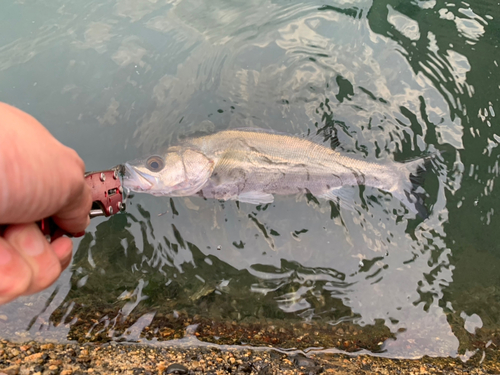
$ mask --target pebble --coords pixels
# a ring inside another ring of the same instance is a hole
[[[167,348],[151,347],[128,344],[111,343],[105,344],[89,343],[82,347],[72,344],[48,346],[52,349],[41,350],[42,343],[30,342],[19,345],[0,340],[0,348],[5,352],[0,361],[0,374],[12,375],[33,374],[50,375],[54,374],[69,375],[100,374],[149,375],[177,374],[196,375],[276,375],[304,375],[327,374],[347,375],[353,374],[366,375],[376,373],[382,375],[388,375],[393,373],[408,374],[472,374],[477,375],[500,374],[500,352],[493,349],[497,346],[491,345],[492,349],[485,348],[486,356],[480,367],[477,360],[472,359],[465,364],[458,358],[427,358],[420,360],[397,360],[364,356],[350,357],[340,354],[314,354],[310,357],[299,355],[290,356],[268,349],[253,351],[246,348],[225,350],[221,347]],[[30,346],[30,356],[20,350],[21,346]],[[84,360],[80,360],[82,353]]]
[[[298,355],[300,356],[295,356],[293,359],[293,363],[298,367],[302,367],[306,368],[311,367],[315,367],[316,365],[316,363],[312,359],[302,356]]]
[[[43,355],[43,353],[36,353],[25,357],[24,359],[26,362],[30,362],[43,361],[42,357]]]
[[[167,374],[187,374],[189,370],[187,367],[181,364],[174,363],[167,367],[166,371],[164,372]]]
[[[1,372],[0,373],[1,374],[3,373],[7,375],[17,375],[19,372],[20,371],[20,367],[15,365],[14,366],[10,366],[6,368],[2,369],[0,369]]]

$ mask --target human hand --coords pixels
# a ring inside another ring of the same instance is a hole
[[[52,217],[59,227],[69,233],[82,232],[89,224],[89,213],[92,203],[91,192],[84,179],[85,165],[75,151],[61,144],[33,117],[7,104],[0,103],[0,300],[0,304],[8,302],[21,295],[36,293],[52,284],[70,262],[72,253],[72,240],[65,237],[59,238],[49,244],[35,222],[46,217]]]

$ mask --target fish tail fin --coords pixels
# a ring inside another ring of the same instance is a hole
[[[398,166],[403,175],[401,180],[394,192],[395,196],[412,211],[418,214],[422,219],[426,219],[429,216],[427,208],[425,206],[425,200],[426,194],[422,186],[424,184],[426,172],[432,160],[436,155],[426,157],[404,163],[403,163]]]

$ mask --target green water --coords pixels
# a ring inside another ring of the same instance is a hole
[[[335,1],[331,2],[158,0],[47,1],[6,1],[0,14],[0,100],[16,105],[41,120],[59,140],[79,151],[89,170],[100,170],[159,150],[189,135],[231,128],[258,127],[296,134],[319,130],[324,134],[337,133],[343,151],[372,158],[405,160],[440,151],[427,173],[424,185],[430,216],[423,222],[388,194],[369,188],[358,189],[354,211],[339,209],[333,204],[310,197],[278,197],[273,204],[265,207],[195,198],[161,198],[138,194],[130,198],[127,212],[108,219],[94,219],[85,237],[75,241],[75,261],[52,288],[37,295],[25,297],[0,308],[0,336],[12,339],[98,340],[107,339],[180,344],[187,324],[198,324],[198,341],[226,344],[366,351],[394,357],[467,355],[494,337],[499,328],[500,296],[500,252],[496,236],[499,225],[495,181],[500,171],[498,163],[500,136],[498,127],[500,11],[496,2],[410,1]],[[281,333],[265,339],[247,327]],[[348,333],[357,337],[346,345],[342,338]]]

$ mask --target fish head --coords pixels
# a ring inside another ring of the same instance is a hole
[[[199,191],[209,178],[213,169],[213,162],[207,158],[204,154],[196,150],[187,149],[185,150],[169,150],[163,155],[153,155],[145,159],[138,159],[124,164],[123,181],[122,183],[125,188],[135,192],[145,192],[153,195],[176,196],[187,196],[192,195]]]

